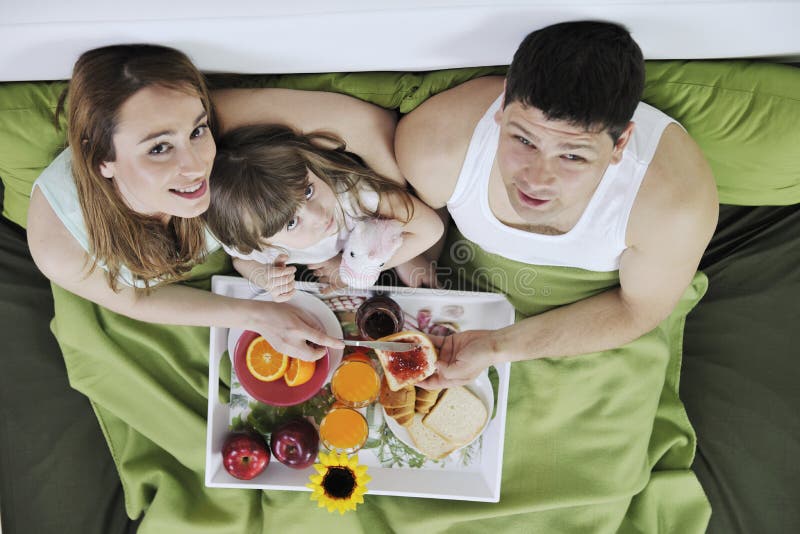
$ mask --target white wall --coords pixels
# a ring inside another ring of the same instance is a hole
[[[754,57],[800,58],[797,22],[800,18],[800,1],[727,1],[711,0],[688,2],[673,0],[516,0],[493,2],[489,0],[370,0],[232,0],[138,0],[118,3],[107,0],[0,0],[0,80],[66,79],[76,58],[82,51],[107,44],[127,42],[154,42],[174,46],[187,52],[202,70],[219,72],[274,73],[388,70],[429,70],[453,67],[507,64],[520,40],[531,30],[554,22],[587,18],[613,20],[628,25],[648,59]]]

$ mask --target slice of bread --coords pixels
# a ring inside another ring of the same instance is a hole
[[[473,393],[463,386],[445,389],[432,409],[422,420],[424,426],[433,431],[447,441],[460,446],[466,445],[475,439],[482,429],[488,417],[488,411],[483,401]]]
[[[441,389],[431,390],[426,389],[416,386],[415,411],[422,414],[427,414],[438,399]]]
[[[445,440],[439,435],[431,430],[422,423],[422,415],[416,413],[407,428],[413,442],[418,450],[427,457],[431,459],[438,460],[445,457],[455,450],[458,446]]]
[[[418,332],[404,331],[380,339],[377,341],[389,341],[414,343],[419,346],[409,351],[401,352],[387,351],[375,349],[375,351],[382,366],[389,388],[393,391],[397,391],[407,386],[412,386],[417,383],[432,375],[436,371],[437,351],[427,336]]]
[[[412,386],[408,386],[397,391],[390,391],[384,375],[381,384],[379,402],[383,407],[386,414],[396,420],[400,425],[405,426],[409,425],[414,415],[416,389]]]

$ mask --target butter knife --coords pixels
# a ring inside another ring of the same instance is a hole
[[[409,351],[419,346],[420,345],[413,343],[397,342],[366,341],[342,339],[344,345],[349,346],[365,347],[375,349],[397,352],[404,352]]]

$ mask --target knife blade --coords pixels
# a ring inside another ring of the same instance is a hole
[[[414,343],[398,342],[365,341],[357,340],[352,340],[342,339],[345,346],[355,346],[397,352],[404,352],[412,350],[420,345]]]

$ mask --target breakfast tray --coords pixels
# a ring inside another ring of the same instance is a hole
[[[499,502],[510,364],[502,364],[489,369],[488,375],[495,397],[494,413],[484,433],[473,443],[442,460],[429,460],[395,436],[384,421],[382,408],[377,403],[363,410],[370,427],[368,442],[358,453],[359,463],[366,465],[372,479],[368,486],[368,494],[492,502]],[[313,469],[291,469],[272,459],[267,469],[252,480],[238,480],[229,475],[222,466],[221,450],[224,439],[231,429],[246,423],[262,430],[278,417],[285,416],[287,408],[269,407],[252,399],[239,384],[228,360],[228,329],[213,327],[210,334],[209,394],[205,484],[209,487],[230,488],[252,488],[309,491],[305,486]],[[503,295],[488,293],[376,286],[366,290],[347,290],[320,296],[317,283],[297,282],[297,288],[321,298],[336,314],[346,338],[355,336],[354,311],[363,300],[377,293],[387,294],[400,305],[405,315],[405,329],[442,335],[454,330],[491,329],[501,328],[514,323],[514,309]],[[253,298],[256,293],[252,285],[240,277],[213,276],[211,292],[238,298]],[[320,393],[302,405],[290,408],[318,421],[332,401],[328,385]],[[220,370],[231,374],[229,399],[225,388],[227,377],[221,381]]]

